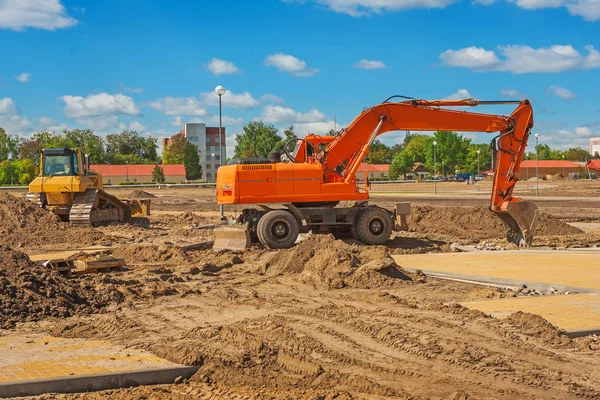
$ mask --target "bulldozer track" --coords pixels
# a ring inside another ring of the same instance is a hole
[[[117,198],[99,189],[89,189],[84,192],[76,194],[69,215],[69,220],[72,225],[90,225],[101,222],[128,221],[131,217],[131,207]]]
[[[45,198],[45,194],[41,193],[28,192],[25,197],[26,200],[31,203],[41,208],[44,206]]]

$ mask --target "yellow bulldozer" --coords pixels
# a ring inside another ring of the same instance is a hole
[[[90,155],[86,156],[81,148],[54,148],[42,150],[40,154],[40,168],[39,175],[30,184],[26,199],[31,202],[60,216],[63,221],[69,221],[73,225],[91,225],[95,223],[116,221],[123,222],[128,221],[133,214],[149,215],[150,205],[148,200],[122,200],[104,191],[103,186],[102,175],[90,169]]]

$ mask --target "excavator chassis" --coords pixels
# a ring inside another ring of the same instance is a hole
[[[284,208],[274,208],[264,205],[258,205],[259,209],[244,209],[233,225],[214,229],[215,238],[213,246],[214,250],[228,249],[233,250],[242,250],[251,246],[253,239],[260,242],[266,246],[274,249],[291,247],[295,242],[299,233],[306,233],[311,232],[315,234],[332,233],[337,239],[347,239],[354,238],[366,244],[383,244],[388,240],[393,230],[406,230],[406,216],[410,211],[410,203],[398,203],[393,211],[361,202],[352,207],[320,206],[316,204],[284,204]]]

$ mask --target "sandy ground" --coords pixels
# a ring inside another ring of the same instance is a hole
[[[152,203],[155,215],[125,224],[95,227],[79,232],[83,243],[112,243],[115,255],[127,259],[127,270],[73,280],[76,286],[82,279],[86,290],[112,294],[104,308],[79,307],[86,312],[71,312],[69,317],[47,317],[20,323],[4,332],[29,334],[48,333],[60,337],[101,339],[132,348],[143,349],[174,362],[202,366],[189,382],[84,394],[39,396],[44,399],[194,399],[198,398],[343,399],[437,398],[442,399],[490,398],[600,398],[600,343],[592,337],[571,340],[539,316],[518,313],[503,321],[459,306],[457,302],[513,296],[512,292],[427,278],[421,274],[407,274],[390,259],[389,254],[451,251],[452,242],[474,243],[484,239],[501,239],[478,207],[486,206],[487,195],[474,193],[471,185],[443,183],[439,198],[422,193],[432,185],[412,186],[410,198],[404,199],[396,191],[408,191],[404,186],[382,190],[374,184],[372,202],[387,206],[406,200],[419,207],[425,222],[411,224],[413,232],[399,232],[387,246],[363,246],[354,242],[335,241],[331,236],[310,237],[292,249],[278,252],[256,247],[239,254],[207,250],[181,251],[179,246],[212,239],[212,232],[198,228],[217,220],[216,206],[211,189],[143,189],[155,195]],[[571,231],[565,222],[599,222],[598,182],[576,182],[569,193],[550,186],[537,202],[551,229],[535,239],[539,246],[587,246],[600,243],[599,233]],[[434,229],[436,223],[459,226],[464,221],[456,215],[478,215],[484,227],[475,235],[463,229]],[[50,237],[44,242],[15,243],[12,247],[46,249],[69,246]],[[126,198],[131,189],[117,189],[110,192]],[[560,235],[551,235],[554,226],[565,230]],[[556,196],[572,197],[572,201],[555,200]],[[434,216],[429,224],[426,215]]]

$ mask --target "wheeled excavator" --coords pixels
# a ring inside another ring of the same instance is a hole
[[[63,221],[68,221],[73,225],[90,225],[101,222],[128,221],[133,214],[149,215],[149,200],[121,200],[103,190],[103,184],[102,175],[90,169],[90,155],[86,156],[81,148],[53,148],[42,150],[40,154],[40,168],[39,175],[30,184],[26,199],[38,206],[59,215]]]
[[[288,162],[281,162],[276,155],[260,162],[241,159],[235,164],[222,165],[217,172],[217,202],[226,205],[256,205],[243,210],[235,223],[245,229],[222,228],[215,231],[215,248],[246,248],[254,235],[264,245],[274,249],[292,247],[300,233],[328,231],[339,237],[352,237],[366,244],[383,244],[389,239],[393,230],[398,228],[395,211],[368,204],[369,193],[366,176],[362,187],[357,180],[356,173],[376,137],[391,131],[430,131],[445,130],[498,133],[491,143],[495,155],[494,176],[490,208],[507,226],[507,240],[520,246],[531,245],[539,215],[537,205],[512,196],[522,159],[533,125],[533,111],[529,100],[516,101],[440,100],[407,99],[402,96],[392,96],[380,104],[367,108],[336,136],[309,135],[298,140],[292,153],[287,149],[290,143],[285,145]],[[516,109],[508,116],[468,112],[464,107],[516,104]],[[356,202],[350,207],[337,207],[342,202]]]

